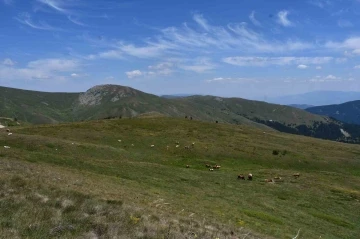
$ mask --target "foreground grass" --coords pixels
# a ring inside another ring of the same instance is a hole
[[[33,215],[41,226],[35,228],[36,233],[50,233],[56,224],[42,224],[51,220],[44,215],[55,215],[53,211],[60,210],[63,216],[61,204],[69,194],[69,200],[75,204],[70,224],[65,217],[60,225],[70,225],[61,236],[80,237],[88,233],[95,233],[94,222],[107,224],[104,237],[112,235],[108,226],[115,224],[127,228],[122,235],[114,233],[117,238],[168,238],[165,229],[151,229],[149,234],[144,233],[146,226],[134,227],[130,221],[143,221],[149,223],[144,215],[152,214],[169,227],[170,221],[174,220],[173,238],[191,238],[190,232],[196,233],[199,238],[229,238],[232,230],[238,239],[249,233],[244,228],[257,232],[268,238],[292,238],[300,228],[300,238],[356,238],[360,233],[360,202],[360,146],[350,145],[272,132],[265,132],[246,127],[205,123],[167,118],[148,118],[99,121],[51,126],[18,128],[10,138],[5,133],[0,135],[0,161],[2,165],[3,191],[14,190],[12,184],[14,175],[24,175],[27,190],[20,190],[13,198],[8,195],[1,197],[1,212],[13,207],[17,210],[26,210],[37,205],[52,212]],[[124,210],[123,205],[108,205],[109,200],[131,205],[124,217],[98,216],[82,221],[82,214],[90,201],[109,209],[108,211]],[[25,237],[32,237],[27,234],[22,235],[24,229],[6,221],[10,214],[1,213],[2,231]],[[237,174],[254,173],[254,181],[238,181]],[[37,194],[48,197],[47,208],[39,201],[31,201]],[[221,164],[220,171],[209,172],[204,164]],[[181,224],[179,218],[197,222],[197,232],[189,223]],[[283,179],[276,183],[265,183],[264,179],[279,176]],[[192,143],[196,146],[191,150],[185,150],[184,146]],[[16,198],[25,200],[21,206],[16,206]],[[302,175],[295,180],[291,175],[298,172]],[[4,150],[1,145],[9,145],[10,149]],[[75,194],[85,199],[77,201]],[[274,150],[280,151],[279,155],[273,155]],[[179,148],[174,147],[177,140],[180,144]],[[16,220],[19,225],[27,225]],[[138,214],[136,208],[142,208]]]

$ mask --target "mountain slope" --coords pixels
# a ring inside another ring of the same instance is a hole
[[[73,121],[72,116],[71,107],[74,101],[79,97],[79,93],[53,93],[33,91],[23,90],[4,87],[0,87],[0,116],[6,117],[17,118],[23,121],[30,122],[36,124],[51,123],[55,123],[67,121]]]
[[[359,124],[360,126],[360,100],[356,100],[358,101],[353,101],[337,105],[328,105],[324,106],[312,107],[305,110],[307,111],[315,114],[328,116],[347,123],[354,124]]]
[[[354,126],[348,126],[341,122],[292,107],[236,98],[224,98],[212,96],[194,96],[182,98],[168,99],[142,92],[133,88],[115,85],[101,85],[93,87],[84,93],[47,93],[5,88],[0,89],[5,93],[0,100],[0,117],[15,117],[22,121],[36,124],[66,122],[123,117],[137,117],[151,114],[182,118],[188,116],[196,120],[255,126],[267,130],[271,128],[284,132],[347,142],[358,142],[360,137],[360,127]]]
[[[304,104],[318,106],[324,105],[339,104],[360,99],[360,92],[352,92],[332,91],[313,91],[315,92],[310,92],[302,94],[294,95],[290,95],[272,98],[266,101],[272,103],[288,105],[293,104]]]

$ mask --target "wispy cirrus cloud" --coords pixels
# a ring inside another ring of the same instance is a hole
[[[12,5],[14,2],[14,0],[2,0],[2,2],[6,5]]]
[[[75,24],[79,26],[88,26],[86,24],[82,22],[78,19],[73,17],[74,16],[69,15],[68,18],[68,20]]]
[[[39,3],[47,7],[60,13],[66,14],[70,14],[73,13],[69,10],[65,8],[65,5],[69,3],[71,1],[57,0],[35,0]]]
[[[132,56],[138,58],[159,58],[164,56],[187,55],[194,53],[205,52],[209,53],[217,51],[229,51],[266,53],[291,52],[314,48],[314,44],[293,39],[279,40],[273,39],[269,40],[262,34],[253,30],[245,23],[230,23],[225,26],[217,26],[211,25],[202,15],[196,14],[193,17],[194,23],[190,25],[185,23],[180,27],[169,27],[158,30],[158,35],[151,37],[147,37],[142,44],[137,44],[120,41],[116,43],[110,43],[107,52],[111,51],[112,55]],[[92,54],[99,57],[102,53]]]
[[[285,10],[281,11],[277,14],[278,19],[277,20],[277,21],[279,24],[285,27],[289,27],[294,25],[293,24],[288,18],[289,12]]]
[[[332,57],[241,57],[237,56],[239,57],[227,57],[222,59],[223,62],[233,65],[242,66],[259,66],[280,65],[278,66],[290,65],[294,64],[295,65],[316,64],[316,65],[329,63],[330,62],[334,60],[334,58]]]
[[[30,14],[25,12],[18,15],[18,16],[14,18],[20,23],[29,27],[34,28],[32,29],[51,31],[58,31],[62,30],[62,29],[54,27],[50,25],[45,22],[41,22],[35,23],[32,19],[31,15]]]
[[[249,16],[250,21],[256,26],[260,27],[261,26],[262,26],[260,22],[255,18],[255,11],[252,11],[250,15]]]

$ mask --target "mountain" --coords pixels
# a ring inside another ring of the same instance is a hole
[[[356,100],[358,101],[353,101],[341,104],[335,105],[328,105],[324,106],[312,107],[305,110],[307,111],[316,114],[328,116],[347,123],[352,124],[356,124],[360,125],[360,100]]]
[[[323,116],[292,107],[238,98],[225,98],[213,96],[191,96],[183,98],[167,99],[128,87],[115,85],[98,85],[82,93],[49,93],[0,87],[0,117],[16,118],[21,121],[36,124],[82,121],[123,117],[129,118],[138,117],[148,117],[152,115],[184,118],[188,116],[196,120],[254,126],[266,130],[273,129],[284,132],[309,136],[326,139],[350,142],[360,142],[360,126],[354,126]]]
[[[315,107],[313,105],[301,104],[291,104],[288,106],[294,107],[300,109],[306,109],[311,107]]]
[[[182,98],[192,96],[192,94],[175,94],[171,95],[161,95],[162,98],[172,99],[177,98]]]
[[[294,95],[290,95],[272,98],[268,99],[267,102],[286,105],[295,104],[303,104],[317,106],[325,105],[340,104],[347,102],[356,100],[360,100],[360,92],[352,92],[332,91],[313,91],[315,92],[310,92],[302,94]]]

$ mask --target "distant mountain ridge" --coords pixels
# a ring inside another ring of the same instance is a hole
[[[285,96],[269,98],[266,102],[285,105],[297,104],[298,105],[304,104],[307,105],[318,106],[327,105],[340,104],[351,101],[360,100],[360,92],[354,92],[332,91],[313,91],[315,92],[310,92],[302,94],[293,95],[289,95]]]
[[[321,115],[328,116],[347,123],[352,124],[356,124],[360,125],[360,100],[355,101],[347,102],[346,103],[335,105],[328,105],[324,106],[312,107],[305,110],[307,111],[316,114]]]
[[[288,106],[294,107],[300,109],[308,109],[306,108],[315,107],[313,105],[299,104],[291,104]]]
[[[248,100],[239,98],[225,98],[214,96],[192,96],[169,99],[146,93],[129,87],[116,85],[99,85],[91,88],[85,92],[79,93],[51,93],[0,87],[0,117],[7,117],[16,118],[22,121],[37,124],[44,124],[124,117],[150,117],[151,115],[173,117],[181,117],[190,116],[195,120],[235,124],[241,124],[261,128],[265,130],[278,130],[284,132],[347,142],[360,142],[360,127],[349,125],[328,117],[314,114],[303,110],[288,106],[271,104],[265,102]]]

